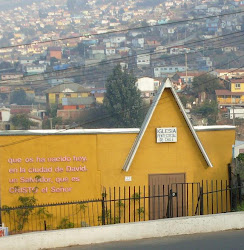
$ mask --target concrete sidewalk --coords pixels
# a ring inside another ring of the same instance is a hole
[[[150,221],[131,223],[111,225],[83,228],[56,230],[30,233],[10,236],[0,238],[0,249],[8,250],[29,250],[46,249],[78,245],[85,245],[110,242],[134,240],[140,239],[190,234],[214,232],[236,229],[244,229],[244,212],[232,212],[234,213],[229,213],[210,215],[165,219]]]

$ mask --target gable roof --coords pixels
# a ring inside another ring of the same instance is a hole
[[[51,88],[46,90],[45,93],[58,93],[65,92],[67,93],[80,92],[78,93],[83,92],[90,92],[90,91],[86,89],[79,84],[73,83],[63,83],[65,84],[60,84]]]
[[[180,109],[189,128],[205,160],[209,167],[213,167],[213,166],[208,156],[193,127],[189,119],[179,98],[175,91],[169,78],[168,77],[164,84],[161,85],[155,98],[150,108],[142,125],[139,133],[135,140],[123,167],[123,170],[127,172],[129,171],[130,167],[138,149],[140,145],[142,139],[147,129],[147,128],[159,101],[165,89],[165,88],[169,88],[171,91]]]

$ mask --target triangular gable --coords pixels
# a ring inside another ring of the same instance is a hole
[[[209,167],[213,167],[213,166],[207,154],[192,125],[188,117],[180,100],[173,87],[171,82],[168,77],[165,83],[161,85],[159,89],[157,94],[154,99],[144,121],[142,125],[139,133],[135,140],[123,167],[123,170],[127,172],[129,170],[139,146],[147,128],[150,121],[161,97],[165,89],[165,88],[169,88],[171,91],[173,95],[175,100],[179,107],[181,112],[182,113],[187,124],[199,148],[206,162]]]
[[[62,93],[74,93],[74,91],[69,88],[67,88],[63,90]]]

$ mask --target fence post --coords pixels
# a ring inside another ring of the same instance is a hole
[[[103,193],[102,198],[102,225],[105,225],[105,196]]]
[[[200,215],[203,215],[204,214],[203,209],[203,187],[200,187]]]
[[[167,218],[172,218],[173,217],[173,213],[172,200],[172,189],[170,189],[170,191],[168,193],[168,198],[167,213]]]
[[[233,208],[233,200],[232,185],[232,177],[231,168],[231,164],[228,164],[228,170],[229,184],[230,199],[230,209],[232,212]]]
[[[241,205],[242,199],[242,192],[241,181],[240,174],[237,174],[237,181],[238,189],[239,193],[238,191],[239,195],[239,205]]]

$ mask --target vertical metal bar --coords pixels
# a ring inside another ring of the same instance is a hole
[[[109,194],[110,208],[110,219],[109,224],[113,223],[112,222],[112,203],[111,205],[112,201],[111,192],[111,188],[109,188]]]
[[[145,184],[144,186],[144,205],[143,203],[144,207],[144,222],[145,220],[145,215],[146,211],[145,200]]]
[[[148,185],[148,197],[149,211],[149,220],[153,219],[152,218],[151,213],[151,203],[150,190],[150,185]]]
[[[158,219],[160,219],[160,187],[158,184]]]
[[[241,181],[240,174],[237,174],[237,182],[238,188],[237,186],[238,190],[238,195],[239,201],[239,205],[241,205],[242,199]]]
[[[200,213],[199,207],[199,203],[200,199],[198,201],[198,197],[199,195],[199,199],[200,197],[199,184],[197,184],[197,212],[196,210],[197,214],[196,212],[195,215],[198,214],[199,215],[200,214],[199,211]]]
[[[74,213],[73,208],[74,210],[74,204],[72,204],[72,214],[74,226],[75,228],[75,222]],[[93,221],[94,219],[94,213],[93,215]]]
[[[176,184],[176,199],[177,213],[177,217],[179,217],[179,213],[178,208],[179,207],[178,200],[178,184]]]
[[[163,188],[163,219],[165,216],[165,199],[164,201],[165,197],[165,193],[164,184],[162,188]]]
[[[195,215],[194,210],[194,185],[192,182],[192,216],[194,216]]]
[[[131,194],[130,190],[130,186],[129,185],[129,223],[130,221],[130,216],[131,204],[130,203],[131,199],[131,195],[130,194]]]
[[[228,170],[229,184],[230,199],[230,210],[231,212],[233,207],[232,198],[233,200],[232,193],[232,177],[231,168],[231,164],[228,164]]]
[[[204,182],[202,179],[202,186],[201,193],[200,208],[200,214],[203,215],[204,213],[204,194],[203,196],[204,192]]]
[[[200,187],[200,215],[203,215],[203,187]]]
[[[153,185],[153,220],[155,220],[155,185]]]
[[[88,200],[88,211],[87,215],[88,213],[88,217],[89,227],[91,224],[90,211],[90,200]]]
[[[105,219],[106,223],[104,224],[108,224],[108,217],[109,213],[108,212],[108,201],[107,197],[108,193],[107,195],[106,190],[105,188],[105,204],[104,202],[105,206]]]
[[[141,214],[141,209],[140,202],[141,198],[140,200],[141,196],[141,192],[140,187],[139,185],[139,220],[140,222]]]
[[[221,179],[221,213],[223,213],[223,189],[222,191],[223,188],[223,184]]]
[[[116,224],[116,193],[115,195],[116,191],[115,186],[114,188],[114,202],[113,200],[114,208],[114,224]]]
[[[209,198],[208,185],[208,180],[206,180],[206,184],[207,190],[206,189],[207,195],[207,214],[209,214]]]
[[[214,203],[213,198],[213,180],[211,180],[211,185],[212,199],[212,215],[214,212],[214,210],[213,201]]]
[[[120,192],[120,186],[119,188],[119,202],[118,200],[119,204],[119,224],[121,221],[121,213],[120,208],[121,210],[121,205]]]
[[[76,214],[76,221],[77,227],[81,227],[81,223],[79,226],[79,222],[78,218],[79,212],[81,209],[81,208],[77,210],[75,216]],[[82,205],[78,203],[77,202],[76,207],[79,205],[81,206]],[[97,205],[97,212],[98,210],[98,203]]]
[[[124,185],[124,224],[126,221],[126,215],[125,217],[126,213],[126,188]]]
[[[182,216],[184,216],[184,185],[182,182],[181,186],[182,190]]]
[[[216,179],[216,200],[217,212],[218,214],[218,182]]]
[[[136,202],[136,198],[137,200],[135,189],[135,185],[134,188],[134,223],[136,219],[135,220],[136,216],[135,212],[136,214],[136,204],[135,206]]]
[[[225,191],[226,201],[226,213],[228,210],[228,193],[227,189],[228,191],[227,186],[227,179],[225,185],[226,183],[225,187],[226,186],[225,190],[226,192]]]
[[[102,225],[105,225],[105,212],[106,214],[105,209],[105,196],[103,193],[102,198]]]
[[[187,216],[189,216],[189,192],[188,188],[189,190],[188,184],[187,182],[187,205],[186,203],[187,207]]]

